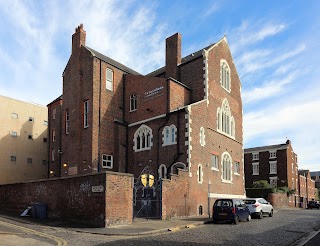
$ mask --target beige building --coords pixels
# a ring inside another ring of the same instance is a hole
[[[48,169],[47,140],[48,116],[47,107],[31,103],[21,101],[6,97],[0,95],[0,184],[11,183],[15,183],[25,181],[35,180],[47,178]]]

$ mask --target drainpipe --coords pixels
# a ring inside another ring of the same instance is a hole
[[[99,111],[98,115],[99,119],[98,124],[98,155],[97,170],[98,174],[101,170],[100,165],[100,135],[101,111],[101,93],[102,77],[102,66],[101,59],[99,59],[100,62],[99,67],[100,71],[99,78]],[[91,171],[92,173],[92,170]]]

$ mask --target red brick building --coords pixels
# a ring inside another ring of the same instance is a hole
[[[183,197],[183,208],[176,205],[176,214],[195,215],[209,213],[213,200],[219,197],[245,197],[244,178],[241,85],[227,41],[226,36],[216,43],[182,58],[181,53],[181,35],[177,33],[166,39],[166,62],[164,67],[144,76],[85,45],[86,33],[81,24],[72,36],[72,53],[63,74],[63,95],[48,105],[50,132],[56,132],[50,136],[50,177],[63,176],[109,171],[132,173],[136,179],[135,187],[144,186],[141,196],[146,196],[146,187],[148,196],[157,196],[153,184],[159,180],[171,179],[174,174],[179,180],[179,168],[189,176],[180,179],[179,186],[183,179],[186,192]],[[153,193],[148,192],[152,187]]]
[[[298,165],[297,154],[293,150],[290,139],[285,142],[287,143],[282,144],[265,146],[260,147],[250,148],[244,150],[245,179],[245,184],[246,188],[253,188],[253,181],[263,180],[267,180],[272,187],[287,187],[291,190],[294,190],[294,194],[289,196],[289,206],[295,207],[299,207],[300,202],[299,193],[299,184]]]
[[[306,207],[309,200],[310,201],[315,200],[316,189],[315,188],[315,181],[311,178],[309,170],[298,170],[299,178],[299,191],[301,207]]]

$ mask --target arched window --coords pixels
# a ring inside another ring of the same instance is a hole
[[[228,152],[224,152],[222,155],[221,162],[222,177],[222,181],[227,182],[232,182],[232,159]]]
[[[177,129],[175,125],[170,125],[172,126],[167,126],[163,129],[162,133],[163,137],[163,146],[169,145],[176,144],[176,141]]]
[[[205,131],[203,127],[201,127],[200,130],[200,142],[201,146],[204,146],[205,144]]]
[[[227,99],[224,99],[221,108],[220,108],[217,109],[217,130],[220,132],[233,138],[235,138],[235,123],[234,118],[231,114],[231,111]]]
[[[230,69],[228,64],[225,60],[221,60],[220,65],[220,82],[222,87],[229,92],[230,92],[231,88]]]
[[[203,175],[202,166],[200,163],[198,166],[197,176],[198,174],[198,183],[202,183],[203,181]]]
[[[145,125],[141,125],[137,130],[134,135],[134,149],[136,152],[140,151],[147,150],[151,149],[152,145],[152,137],[153,137],[151,128]]]

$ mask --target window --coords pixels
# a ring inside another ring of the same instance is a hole
[[[32,158],[27,158],[27,163],[31,164],[32,162]]]
[[[277,177],[270,177],[270,186],[274,188],[278,187],[277,186]]]
[[[205,144],[205,131],[203,127],[201,127],[200,130],[200,142],[201,146],[204,146]]]
[[[169,145],[176,144],[176,141],[177,129],[175,125],[170,125],[172,126],[167,126],[163,129],[162,133],[163,137],[163,146]]]
[[[294,164],[292,162],[292,173],[294,173]]]
[[[107,68],[106,73],[106,88],[107,90],[111,90],[112,92],[113,88],[113,71],[111,69]]]
[[[43,142],[46,143],[47,143],[47,138],[43,138]]]
[[[231,182],[232,180],[231,176],[232,172],[232,160],[230,156],[226,151],[222,156],[222,181],[227,182]]]
[[[52,130],[52,142],[55,142],[56,137],[55,130]]]
[[[51,154],[51,160],[54,161],[55,161],[55,149],[52,149]]]
[[[56,119],[56,108],[53,108],[52,111],[52,119]]]
[[[277,161],[271,161],[269,162],[270,166],[270,174],[277,174]]]
[[[47,160],[43,160],[42,163],[43,165],[47,165]]]
[[[221,60],[220,65],[220,82],[222,87],[229,92],[230,92],[231,88],[230,69],[226,61],[225,60]]]
[[[231,112],[228,101],[227,99],[224,99],[221,108],[217,108],[217,126],[218,132],[220,132],[229,136],[233,138],[235,137],[235,123],[234,118],[231,114]]]
[[[167,169],[165,165],[163,164],[162,163],[159,167],[158,171],[159,175],[159,179],[163,179],[167,177]]]
[[[18,119],[18,114],[16,113],[12,113],[12,116],[10,116],[14,119]]]
[[[137,130],[134,135],[134,149],[136,152],[141,151],[147,150],[151,149],[152,145],[152,139],[153,137],[151,128],[145,125],[141,125]]]
[[[29,122],[34,122],[34,118],[33,117],[29,117]]]
[[[16,156],[11,156],[11,161],[15,162],[16,160]]]
[[[218,170],[218,156],[216,155],[211,155],[211,161],[212,165],[211,169],[214,170]]]
[[[252,153],[252,160],[259,160],[259,154],[257,151],[256,153]]]
[[[130,111],[134,111],[137,110],[137,96],[136,94],[132,94],[131,96],[130,94]]]
[[[12,137],[17,137],[17,132],[11,131],[10,134]]]
[[[236,174],[240,174],[240,162],[236,162],[238,161],[234,162],[234,173]]]
[[[203,175],[202,166],[200,163],[198,166],[197,176],[198,174],[198,183],[202,183],[203,181]]]
[[[102,157],[102,168],[107,168],[112,169],[113,167],[113,157],[114,156],[110,155],[103,154]]]
[[[88,100],[84,102],[84,128],[87,128],[89,126],[88,123],[89,106],[89,100]]]
[[[294,185],[295,186],[294,178],[292,178],[292,189],[295,189]]]
[[[33,140],[33,135],[28,135],[28,139],[31,140]]]
[[[268,152],[270,153],[270,160],[272,158],[276,158],[276,151],[272,151]]]
[[[48,121],[44,120],[43,123],[43,125],[48,126]]]
[[[69,112],[67,109],[65,112],[65,134],[68,134],[69,132]]]
[[[259,175],[259,163],[252,163],[252,170],[253,170],[252,174],[255,175]]]

